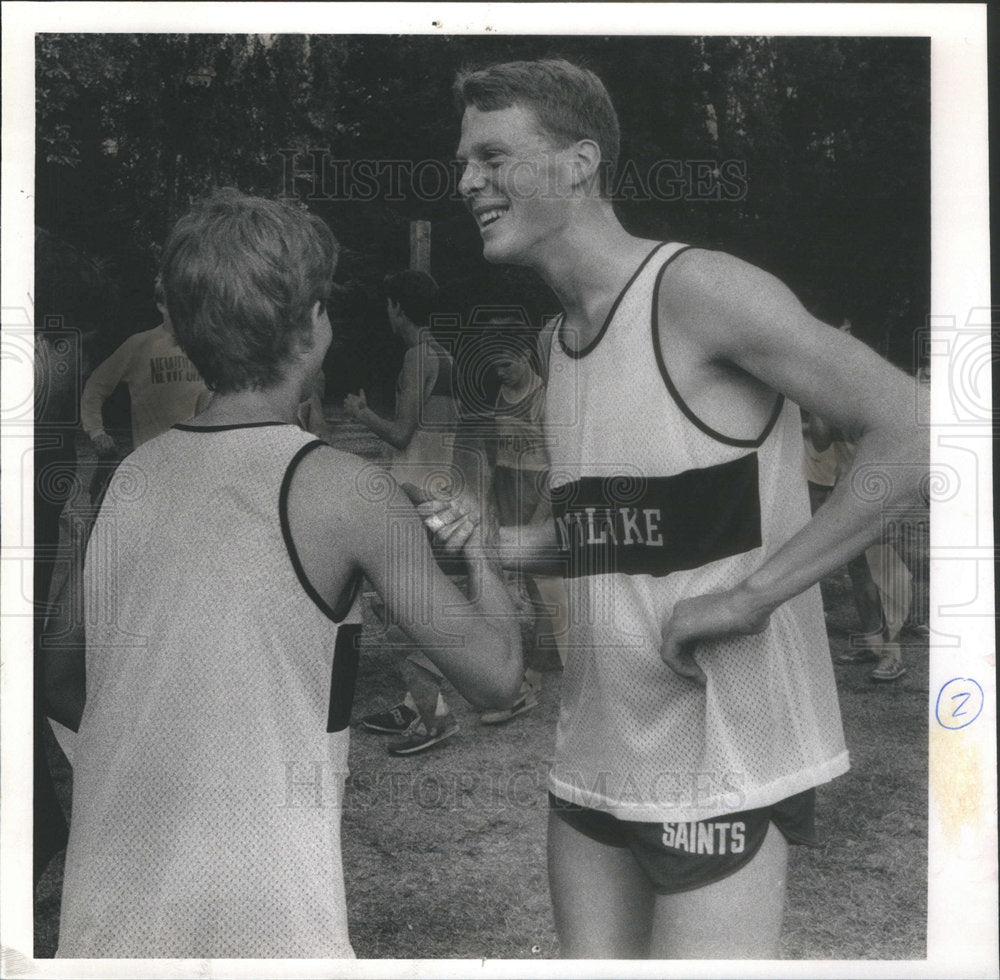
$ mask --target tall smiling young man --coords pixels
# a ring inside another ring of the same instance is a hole
[[[780,933],[789,843],[813,843],[814,788],[847,771],[848,765],[817,582],[878,538],[882,501],[865,501],[846,479],[812,521],[801,467],[800,405],[850,432],[858,445],[856,469],[874,466],[892,475],[892,506],[919,505],[925,446],[913,420],[914,385],[860,343],[810,317],[787,287],[766,272],[721,252],[635,238],[617,220],[607,191],[620,145],[616,113],[597,76],[562,60],[502,64],[460,75],[454,89],[462,112],[460,190],[481,232],[485,259],[534,268],[557,294],[564,314],[540,339],[548,373],[546,421],[552,466],[553,522],[526,546],[500,537],[506,560],[530,562],[555,549],[564,564],[572,630],[550,787],[549,874],[556,924],[565,957],[775,957]],[[453,505],[425,505],[428,527],[455,544],[469,531]]]

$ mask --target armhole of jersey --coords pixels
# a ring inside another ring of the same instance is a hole
[[[288,465],[282,481],[279,497],[279,512],[282,535],[291,562],[297,577],[305,592],[321,611],[334,623],[341,623],[350,611],[360,586],[361,576],[359,572],[354,573],[338,600],[336,608],[332,608],[310,582],[301,561],[292,536],[288,512],[288,500],[292,478],[302,459],[316,449],[329,445],[318,439],[302,446],[294,455]]]
[[[754,439],[741,439],[730,437],[714,429],[697,416],[684,400],[674,383],[668,371],[661,347],[659,335],[659,295],[662,279],[668,267],[676,257],[696,246],[685,246],[669,257],[659,270],[654,284],[651,319],[652,342],[658,368],[667,389],[678,408],[699,430],[719,442],[737,447],[750,448],[759,448],[771,433],[781,413],[784,403],[784,395],[778,392],[772,412],[759,435]]]
[[[538,350],[540,375],[543,385],[548,385],[552,350],[565,315],[561,313],[543,326],[539,334]]]

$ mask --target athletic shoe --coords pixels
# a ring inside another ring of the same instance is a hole
[[[538,705],[538,701],[535,691],[525,680],[521,686],[518,698],[510,707],[488,711],[480,715],[480,723],[488,725],[504,723],[523,713],[527,712]]]
[[[437,718],[434,727],[429,731],[424,723],[419,717],[410,725],[402,739],[390,743],[388,747],[389,753],[396,756],[407,756],[423,751],[451,737],[459,731],[459,725],[451,716],[443,718]]]
[[[382,712],[371,714],[363,718],[360,723],[362,728],[372,732],[388,734],[404,734],[418,717],[418,713],[403,701]]]
[[[878,659],[876,652],[870,647],[865,646],[863,647],[850,648],[836,657],[835,661],[837,664],[850,665],[872,662]]]
[[[894,681],[903,676],[907,671],[903,666],[901,652],[898,643],[887,644],[879,658],[878,664],[869,676],[875,682],[889,682]]]

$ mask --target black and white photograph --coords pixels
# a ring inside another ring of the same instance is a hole
[[[998,976],[991,369],[985,4],[3,4],[3,549],[2,907],[4,975],[27,976]]]

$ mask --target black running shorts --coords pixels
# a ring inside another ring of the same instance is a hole
[[[673,894],[702,887],[735,873],[752,859],[763,843],[769,824],[774,823],[790,844],[818,845],[815,830],[815,789],[810,789],[769,806],[725,815],[698,822],[654,823],[621,820],[608,813],[578,805],[549,794],[550,808],[556,816],[587,837],[605,845],[629,849],[657,894]]]

